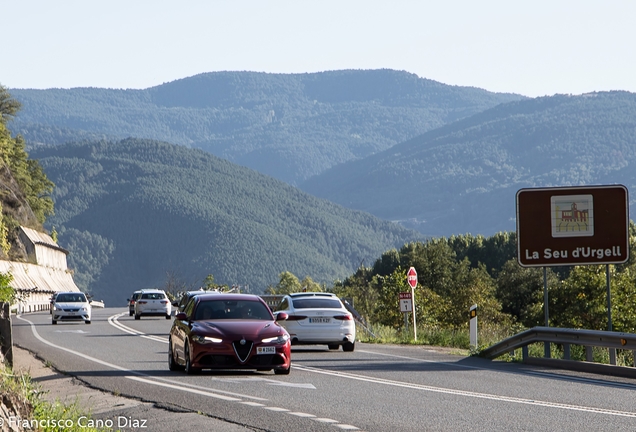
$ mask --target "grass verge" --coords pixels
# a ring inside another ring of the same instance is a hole
[[[36,430],[46,432],[50,432],[62,430],[72,432],[92,432],[113,431],[104,421],[92,419],[91,414],[83,411],[77,401],[71,404],[63,404],[58,401],[52,403],[44,398],[44,393],[39,385],[31,380],[30,376],[25,373],[14,373],[11,369],[0,363],[0,401],[9,411],[9,418],[4,418],[5,414],[0,412],[0,421],[7,425],[16,425],[18,430]]]

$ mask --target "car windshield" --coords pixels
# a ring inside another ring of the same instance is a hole
[[[164,299],[165,297],[163,293],[143,293],[141,297],[141,299],[148,299],[153,300]]]
[[[66,294],[58,294],[56,297],[56,302],[64,303],[81,302],[86,302],[86,297],[81,293],[74,294],[70,293]]]
[[[194,315],[196,320],[243,319],[272,320],[273,318],[267,306],[260,302],[256,301],[248,301],[240,300],[236,301],[220,300],[208,300],[202,301],[198,304]]]
[[[342,309],[342,304],[338,299],[330,298],[322,298],[315,297],[311,298],[298,298],[292,300],[294,308],[297,309],[321,308],[332,309]]]

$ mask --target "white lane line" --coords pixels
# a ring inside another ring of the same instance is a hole
[[[260,403],[254,402],[245,401],[240,403],[255,407],[262,407],[266,405]]]
[[[225,378],[209,377],[211,380],[225,382],[234,382],[241,383],[246,382],[250,383],[259,382],[267,382],[269,385],[290,387],[312,389],[317,389],[312,383],[292,383],[273,380],[265,378],[247,377],[249,378]],[[122,313],[120,314],[114,315],[108,318],[108,322],[113,326],[127,333],[164,343],[168,343],[168,339],[154,336],[149,336],[142,332],[119,323],[118,318],[126,314]],[[253,399],[266,400],[261,398],[253,397]],[[231,394],[233,393],[225,392]]]
[[[327,418],[314,418],[311,420],[319,421],[317,422],[330,423],[338,423],[338,421],[336,420],[331,419]]]
[[[122,313],[120,314],[114,315],[108,318],[108,322],[113,326],[124,332],[144,338],[168,344],[168,339],[161,337],[152,335],[148,335],[144,333],[126,326],[118,321],[118,318],[126,314]]]
[[[316,417],[315,415],[301,412],[289,412],[290,415],[294,415],[299,417],[312,418]]]
[[[589,412],[593,413],[625,417],[636,418],[636,413],[632,412],[628,412],[592,407],[579,406],[552,402],[511,397],[451,389],[424,385],[414,384],[391,380],[371,377],[349,373],[298,365],[294,364],[296,369],[315,373],[328,375],[355,380],[418,390],[461,396],[522,404],[577,411]]]
[[[125,378],[159,386],[169,387],[188,392],[199,394],[205,393],[206,396],[227,400],[232,400],[239,401],[240,399],[234,397],[230,397],[209,391],[204,391],[193,388],[186,388],[180,383],[176,385],[158,382],[154,379],[160,379],[129,369],[92,357],[74,350],[60,346],[48,341],[39,335],[33,322],[19,315],[18,318],[27,322],[31,325],[32,332],[37,339],[43,343],[50,346],[104,366],[127,373],[132,375],[124,375]],[[241,395],[241,397],[250,398],[246,395]],[[147,378],[153,378],[152,380]]]
[[[321,422],[333,424],[341,429],[360,430],[357,427],[340,423],[336,420],[324,418],[318,418],[312,414],[296,412],[291,412],[289,409],[277,407],[270,407],[263,404],[236,399],[235,401],[245,405],[256,407],[260,407],[267,410],[278,412],[285,412],[289,414],[311,419]],[[120,323],[117,319],[126,313],[121,313],[108,318],[109,324],[127,333],[159,342],[168,343],[168,339],[153,336],[149,336],[144,333]],[[239,379],[234,378],[232,379],[217,379],[227,381],[270,381],[269,385],[284,385],[303,388],[307,388],[316,389],[312,384],[304,384],[284,383],[262,378],[247,379],[243,378]],[[191,385],[159,378],[155,378],[168,382],[173,382],[179,386],[186,385],[190,387],[198,387]],[[245,395],[241,395],[241,397],[265,401],[266,399],[249,396]],[[156,383],[158,385],[163,385],[171,388],[176,386],[160,383]],[[193,393],[205,394],[200,390],[192,390]],[[217,390],[216,391],[228,394],[234,394]],[[155,383],[147,380],[143,380],[151,384]]]
[[[33,322],[19,315],[16,317],[29,323],[33,334],[39,341],[54,348],[58,349],[110,368],[129,373],[133,376],[124,375],[125,378],[136,381],[152,385],[170,388],[176,390],[205,396],[232,402],[236,402],[257,407],[258,406],[271,411],[290,413],[289,409],[277,407],[269,407],[254,402],[242,401],[241,398],[249,399],[253,399],[265,401],[267,399],[216,390],[213,392],[205,390],[200,390],[205,387],[193,386],[185,383],[154,377],[104,361],[70,349],[52,343],[40,336]],[[116,315],[109,318],[109,322],[114,325],[111,319],[116,320],[117,317],[125,314]],[[218,393],[233,394],[238,397],[228,396]],[[130,329],[132,333],[140,333]],[[336,420],[334,425],[339,425]],[[143,333],[136,335],[141,336]],[[156,340],[152,338],[147,338],[149,339]],[[160,382],[156,380],[165,381]]]
[[[357,351],[363,353],[394,358],[396,358],[408,360],[425,363],[440,364],[451,366],[459,368],[484,370],[492,370],[475,366],[462,365],[450,362],[438,361],[424,359],[398,355],[375,352],[366,350],[362,350],[358,349]]]
[[[568,375],[562,375],[554,373],[525,370],[517,373],[541,376],[553,379],[558,379],[588,383],[608,385],[613,387],[622,388],[636,389],[634,384],[625,383],[589,378],[579,377]],[[501,369],[495,368],[488,368],[458,364],[450,362],[430,360],[405,356],[390,354],[358,349],[356,351],[368,354],[408,360],[416,362],[438,364],[446,365],[459,368],[490,371],[497,372],[501,372]]]

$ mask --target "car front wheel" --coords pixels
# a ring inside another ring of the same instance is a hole
[[[192,375],[196,374],[200,372],[200,370],[201,369],[192,367],[190,355],[190,351],[188,343],[187,345],[186,343],[184,355],[186,360],[185,370],[186,374],[191,375]]]
[[[185,368],[184,367],[178,364],[175,359],[171,340],[169,340],[168,361],[169,370],[172,371],[177,371],[182,370]]]

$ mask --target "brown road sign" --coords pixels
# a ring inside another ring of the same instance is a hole
[[[516,196],[518,259],[520,265],[526,267],[604,264],[614,264],[626,262],[629,257],[629,212],[627,188],[621,184],[607,186],[590,186],[522,189],[518,191]]]

